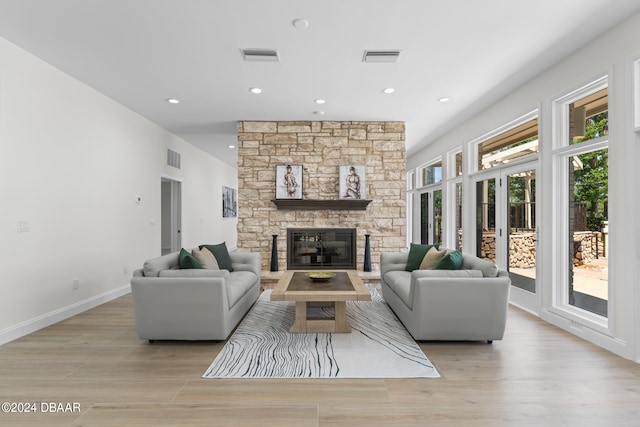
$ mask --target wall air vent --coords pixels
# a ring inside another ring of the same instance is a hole
[[[398,62],[401,54],[401,50],[365,50],[364,52],[362,61],[370,63],[391,63]]]
[[[170,149],[167,149],[167,165],[179,169],[181,169],[181,157],[180,153],[177,152]]]
[[[279,62],[279,51],[272,49],[241,49],[242,56],[245,61],[260,62]]]

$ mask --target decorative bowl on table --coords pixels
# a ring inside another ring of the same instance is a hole
[[[325,282],[330,280],[336,276],[336,274],[332,272],[308,272],[310,273],[306,273],[306,276],[312,280],[312,281],[321,282]]]

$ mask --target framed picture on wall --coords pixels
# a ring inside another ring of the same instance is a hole
[[[287,164],[285,165],[276,165],[276,199],[296,199],[301,200],[303,197],[303,165],[298,165]]]
[[[366,199],[365,165],[346,165],[339,167],[339,199]]]
[[[237,217],[237,198],[236,189],[224,186],[222,188],[222,205],[223,217]]]

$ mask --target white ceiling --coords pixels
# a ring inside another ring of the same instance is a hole
[[[28,51],[229,164],[236,165],[236,150],[227,147],[236,143],[236,122],[240,120],[406,120],[407,151],[411,154],[581,46],[640,9],[639,0],[445,0],[0,0],[0,36]],[[243,48],[270,48],[279,50],[281,61],[277,63],[244,62],[239,51]],[[362,63],[363,50],[401,49],[402,53],[399,63]],[[309,28],[300,31],[291,24],[296,17],[309,20]],[[262,95],[250,94],[249,87],[262,87]],[[381,93],[386,86],[397,89],[391,96]],[[166,99],[174,97],[182,101],[177,105],[167,104]],[[452,100],[442,105],[436,99],[446,96]],[[327,99],[324,106],[314,104],[316,98]],[[324,110],[325,115],[313,115],[313,111]]]

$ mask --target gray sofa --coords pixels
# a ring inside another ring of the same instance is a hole
[[[506,322],[506,315],[511,281],[506,271],[497,268],[495,264],[470,254],[463,253],[462,269],[458,270],[423,270],[405,271],[409,253],[381,253],[381,286],[384,299],[416,340],[485,341],[491,342],[503,338]]]
[[[261,260],[259,253],[232,251],[230,254],[233,270],[178,269],[179,252],[173,253],[146,261],[143,268],[134,272],[131,283],[137,333],[140,338],[152,342],[156,340],[225,340],[259,297]]]

